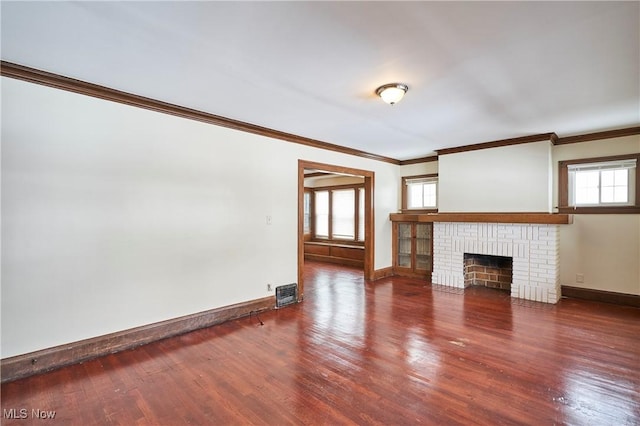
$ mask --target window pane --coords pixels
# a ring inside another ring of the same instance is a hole
[[[611,186],[607,187],[603,187],[602,189],[601,196],[601,201],[604,203],[610,203],[614,201],[614,188]]]
[[[411,241],[412,243],[411,225],[404,223],[398,223],[398,256],[397,260],[398,266],[403,267],[411,267]]]
[[[365,241],[365,201],[364,188],[359,188],[359,199],[358,214],[359,218],[358,235],[358,241]]]
[[[599,203],[598,202],[599,196],[598,198],[599,192],[597,187],[589,187],[591,188],[587,188],[586,197],[586,203],[595,204]]]
[[[601,183],[603,187],[609,186],[613,186],[614,184],[614,171],[612,170],[606,170],[601,172]]]
[[[332,238],[345,239],[355,239],[355,189],[346,189],[344,190],[336,190],[332,191]]]
[[[436,183],[424,183],[423,186],[423,207],[436,207]]]
[[[315,191],[315,236],[320,237],[328,238],[328,223],[329,201],[329,195],[328,191]]]
[[[408,208],[421,208],[423,205],[422,194],[423,196],[422,184],[410,184],[407,188],[408,204]]]
[[[619,169],[617,170],[605,170],[601,171],[601,178],[602,186],[601,201],[604,203],[624,203],[628,202],[628,169]]]
[[[599,179],[599,171],[582,171],[580,172],[576,172],[576,183],[578,187],[597,187]]]
[[[599,171],[582,171],[580,172],[576,172],[575,179],[576,195],[575,200],[576,204],[599,204]]]
[[[620,170],[615,170],[614,174],[615,180],[614,178],[615,185],[620,186],[618,185],[623,185],[626,187],[628,183],[628,174],[629,170],[627,169],[624,169]]]
[[[437,204],[437,184],[434,180],[429,182],[425,182],[409,183],[407,186],[407,208],[412,209],[436,208]]]
[[[620,203],[626,203],[629,201],[628,198],[628,191],[627,187],[623,187],[617,186],[614,190],[614,197],[613,202]]]
[[[310,229],[310,210],[311,194],[308,192],[304,192],[304,200],[303,204],[304,214],[304,219],[303,230],[304,234],[308,234],[311,232]]]
[[[628,198],[629,190],[628,186],[629,182],[629,169],[623,169],[621,170],[614,170],[614,202],[619,203],[626,203],[630,200]]]

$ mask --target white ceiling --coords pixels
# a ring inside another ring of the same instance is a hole
[[[2,59],[131,93],[294,134],[402,160],[430,155],[437,149],[549,132],[564,136],[639,125],[640,121],[640,2],[148,2],[1,2]],[[379,85],[400,81],[410,86],[406,97],[394,107],[383,103],[373,92]]]

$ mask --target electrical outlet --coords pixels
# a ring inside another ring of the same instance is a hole
[[[272,284],[267,284],[267,291],[270,292],[272,291]]]
[[[580,273],[576,274],[576,283],[584,283],[584,274]]]
[[[271,215],[267,215],[266,218],[266,223],[267,225],[271,225],[272,223],[272,217]]]

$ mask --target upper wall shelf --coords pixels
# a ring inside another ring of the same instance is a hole
[[[573,215],[568,214],[546,213],[435,213],[419,214],[394,213],[390,214],[390,221],[416,222],[458,222],[481,223],[516,223],[539,224],[569,224],[573,223]]]

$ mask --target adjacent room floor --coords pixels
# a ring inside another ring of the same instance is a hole
[[[392,278],[366,284],[360,270],[317,263],[306,263],[305,302],[222,324],[45,374],[2,385],[3,424],[75,424],[80,425],[283,424],[423,424],[640,425],[640,309],[569,299],[553,305],[511,299],[506,292],[475,287],[462,291],[431,286],[417,280]],[[48,421],[36,418],[38,413],[55,414]],[[27,413],[24,419],[7,419],[13,414]]]

